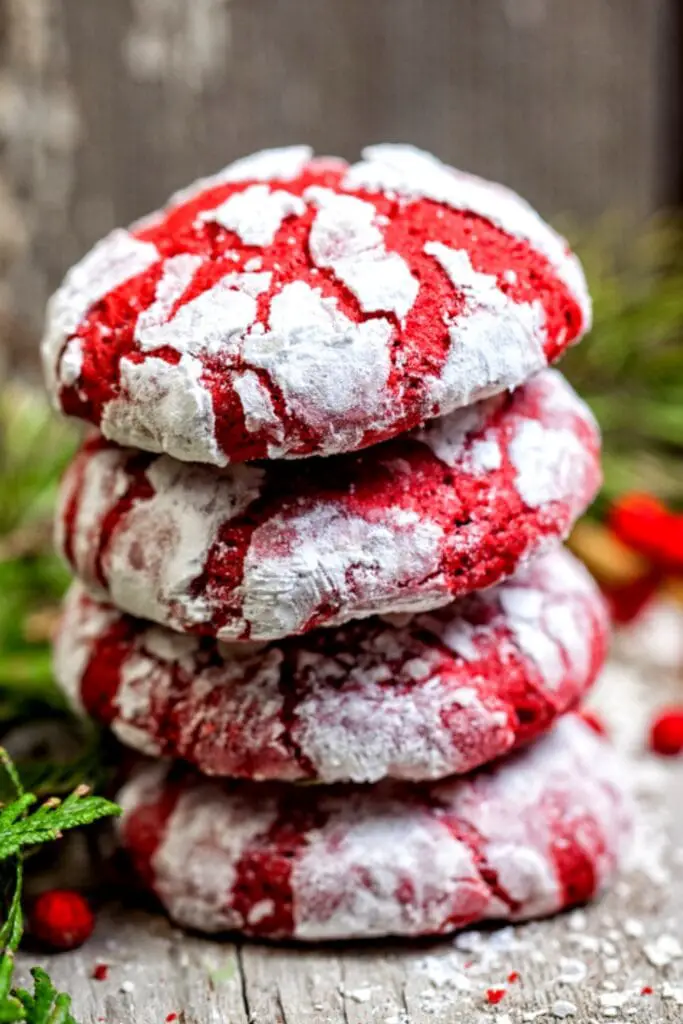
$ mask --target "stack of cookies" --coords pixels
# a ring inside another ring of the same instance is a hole
[[[590,305],[580,265],[564,241],[515,193],[452,169],[410,146],[378,145],[353,166],[294,146],[245,158],[174,196],[163,211],[108,236],[70,272],[50,303],[43,352],[48,385],[61,411],[96,425],[63,480],[57,523],[58,545],[76,574],[56,643],[56,676],[73,701],[144,755],[122,791],[122,841],[142,877],[178,922],[198,929],[306,939],[442,933],[475,921],[544,915],[593,896],[613,875],[629,825],[618,770],[604,741],[574,712],[602,665],[608,636],[605,611],[593,582],[560,543],[600,486],[599,435],[589,411],[550,364],[590,327]]]

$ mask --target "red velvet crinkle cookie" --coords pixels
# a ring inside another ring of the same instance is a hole
[[[184,460],[216,464],[357,450],[405,431],[428,419],[518,385],[555,358],[590,327],[590,304],[581,267],[564,240],[512,191],[447,167],[433,157],[408,146],[384,145],[365,149],[363,161],[351,167],[338,159],[314,158],[306,146],[262,152],[239,161],[173,197],[163,212],[104,238],[68,275],[49,305],[42,353],[48,385],[62,411],[94,423],[110,440]]]
[[[432,422],[422,430],[359,453],[335,458],[236,466],[220,470],[120,448],[99,438],[87,443],[68,470],[63,483],[57,521],[58,544],[81,580],[122,610],[183,631],[215,636],[223,640],[269,640],[378,613],[429,610],[511,574],[519,563],[568,530],[593,497],[600,480],[598,431],[590,414],[559,374],[549,369],[511,395],[499,396]]]
[[[592,898],[613,876],[629,833],[629,807],[622,789],[624,769],[602,738],[576,716],[566,716],[539,742],[479,773],[432,784],[381,783],[374,787],[310,787],[207,780],[160,762],[141,767],[117,797],[124,809],[120,835],[140,875],[177,923],[207,932],[238,930],[252,935],[310,940],[441,934],[483,919],[520,920],[549,914]]]
[[[435,612],[397,620],[372,618],[264,646],[232,644],[182,635],[119,612],[91,598],[78,583],[71,590],[54,650],[57,679],[74,703],[112,728],[123,742],[151,755],[185,759],[205,774],[261,779],[373,782],[388,776],[410,780],[433,779],[470,771],[545,732],[556,717],[579,702],[604,662],[608,629],[606,610],[598,589],[583,566],[560,547],[519,570],[511,580]]]

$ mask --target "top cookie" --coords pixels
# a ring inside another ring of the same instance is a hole
[[[69,273],[49,304],[42,352],[48,385],[62,411],[97,424],[105,436],[125,445],[218,465],[254,459],[326,455],[363,448],[491,394],[516,387],[579,338],[590,327],[590,304],[581,267],[563,240],[522,199],[508,189],[449,168],[427,153],[400,144],[366,148],[359,164],[314,157],[305,145],[262,152],[241,160],[174,196],[163,212],[107,236]]]

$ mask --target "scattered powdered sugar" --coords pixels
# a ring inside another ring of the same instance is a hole
[[[578,1008],[576,1004],[568,1000],[562,999],[557,999],[552,1003],[551,1010],[553,1015],[559,1019],[564,1019],[576,1015]]]
[[[574,958],[562,957],[559,964],[560,970],[558,977],[558,982],[566,984],[581,984],[587,976],[588,972],[588,967],[584,961]]]
[[[683,957],[683,949],[679,941],[675,936],[667,934],[662,934],[653,941],[645,944],[643,947],[643,952],[651,964],[656,967],[665,967],[673,961]]]

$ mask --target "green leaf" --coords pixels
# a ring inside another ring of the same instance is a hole
[[[90,795],[87,787],[78,786],[62,801],[53,797],[36,807],[39,798],[33,792],[26,792],[20,773],[5,750],[0,747],[0,773],[5,779],[5,788],[9,794],[8,802],[0,806],[0,870],[9,858],[14,858],[12,895],[0,933],[0,1024],[78,1024],[71,1012],[71,999],[67,994],[58,992],[47,973],[38,966],[31,971],[34,981],[33,993],[12,987],[14,971],[14,952],[19,946],[23,929],[21,902],[23,882],[23,854],[26,848],[58,837],[64,831],[120,812],[120,808],[106,799]]]
[[[23,813],[38,799],[31,793],[6,808],[0,815],[0,860],[16,855],[27,848],[60,838],[64,831],[92,823],[100,818],[120,814],[120,807],[102,797],[89,796],[77,790],[61,804],[55,798],[45,802],[25,817],[14,820],[17,813]],[[27,796],[32,799],[27,807]]]
[[[67,994],[58,992],[48,974],[41,967],[34,967],[31,972],[34,982],[34,992],[30,993],[23,989],[16,990],[13,994],[16,1001],[21,1005],[24,1015],[23,1017],[10,1018],[10,1020],[25,1021],[29,1024],[78,1024],[70,1013],[71,999]]]

